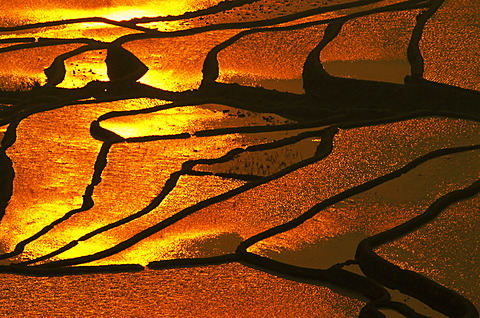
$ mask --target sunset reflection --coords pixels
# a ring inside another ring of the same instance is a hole
[[[208,5],[206,1],[192,0],[164,1],[140,0],[84,0],[80,2],[73,2],[42,0],[33,2],[29,1],[23,1],[13,6],[10,4],[0,4],[0,8],[10,11],[19,16],[34,20],[40,20],[67,19],[87,17],[103,17],[115,20],[127,20],[140,17],[151,17],[173,15],[179,15],[188,11],[192,11],[204,8]],[[219,0],[207,1],[209,5],[214,5]]]
[[[479,242],[475,235],[478,221],[480,129],[478,58],[478,6],[475,1],[419,0],[346,1],[198,0],[165,1],[139,0],[27,1],[0,4],[0,275],[4,281],[0,315],[54,316],[223,317],[392,317],[404,316],[478,318]]]
[[[218,122],[222,120],[227,115],[222,112],[214,111],[198,107],[189,106],[164,110],[151,114],[139,115],[133,116],[113,118],[102,123],[103,127],[118,134],[123,137],[135,137],[161,135],[167,135],[180,134],[184,132],[190,132],[192,133],[205,127],[205,124],[211,121]]]

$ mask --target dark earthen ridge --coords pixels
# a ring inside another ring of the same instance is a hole
[[[168,97],[169,94],[171,99],[175,96],[179,97],[183,94],[189,95],[193,98],[194,95],[207,97],[209,95],[213,95],[216,93],[220,93],[220,95],[226,95],[227,91],[232,91],[232,93],[237,93],[240,88],[244,90],[252,91],[252,89],[237,86],[233,85],[215,85],[215,89],[211,89],[206,94],[201,91],[196,92],[194,91],[189,92],[179,93],[164,92],[160,90],[156,90],[155,94],[155,89],[151,89],[150,97],[154,97],[163,98]],[[429,83],[427,89],[433,91],[429,96],[435,95],[437,93],[442,90],[449,90],[454,100],[456,96],[468,95],[470,97],[466,99],[473,100],[478,99],[479,94],[471,91],[454,88],[449,87],[445,85]],[[282,96],[290,96],[294,97],[294,94],[282,94],[278,92],[271,92],[267,90],[263,90],[263,93],[269,94],[276,98],[277,97],[271,94]],[[447,100],[446,103],[450,104],[452,100],[451,95],[450,98],[439,98],[442,100]],[[232,99],[229,103],[238,105],[243,103],[241,102],[235,102],[234,103]],[[213,100],[222,100],[222,98],[216,97],[212,97]],[[303,95],[299,95],[298,100],[304,101],[304,98],[299,97]],[[461,103],[465,101],[461,98],[459,98],[460,102]],[[469,113],[470,112],[476,111],[472,109],[468,109]],[[325,113],[325,108],[323,108],[321,112]],[[361,83],[361,81],[353,81],[356,83]],[[270,109],[270,111],[275,112],[275,109]],[[432,90],[433,85],[437,89]],[[147,89],[144,85],[142,90]],[[137,89],[141,88],[138,84]],[[380,83],[375,83],[376,86]],[[131,97],[132,97],[136,94],[132,94]],[[165,94],[168,96],[161,96]],[[236,94],[241,96],[243,94]],[[339,80],[345,80],[344,78]],[[444,95],[439,97],[445,97]],[[411,100],[409,101],[406,102],[412,102]],[[342,84],[341,82],[338,84]],[[92,82],[92,86],[94,86]]]
[[[16,140],[16,129],[19,124],[19,120],[15,121],[12,121],[8,127],[0,144],[1,145],[0,150],[0,222],[4,216],[9,202],[13,193],[13,181],[15,177],[15,172],[13,167],[13,163],[6,153],[8,148],[14,144]]]
[[[431,157],[437,157],[439,154],[444,155],[449,153],[453,153],[457,151],[466,151],[471,147],[459,147],[461,148],[444,149],[433,152],[433,153],[437,154]],[[217,263],[230,262],[231,258],[227,257],[226,259],[220,258],[216,261],[214,262]],[[416,164],[412,164],[411,167],[418,165],[420,161],[425,161],[429,158],[425,158],[430,156],[425,156],[427,157],[423,158],[418,158],[422,160],[417,160]],[[333,273],[329,273],[328,275],[330,282],[333,278],[331,277],[337,277],[337,278],[334,279],[340,279],[336,276],[340,275],[336,272],[334,276],[330,275]],[[203,262],[203,260],[199,260],[194,262],[193,262],[192,266],[197,266],[198,264]],[[182,264],[186,264],[189,262],[187,261],[180,261],[179,260],[178,265]],[[353,283],[355,281],[353,280],[348,280],[349,283]],[[471,149],[478,148],[478,146],[472,146]],[[281,271],[288,272],[288,270],[284,269]],[[281,266],[281,262],[280,264],[277,264],[277,266]],[[363,290],[362,286],[359,291]],[[169,264],[175,264],[175,262],[173,262]],[[258,257],[255,254],[254,258]],[[38,266],[36,266],[32,268],[36,268]],[[343,286],[347,288],[349,286]],[[302,272],[305,273],[303,270],[302,268]],[[263,263],[263,259],[261,259],[262,261]],[[463,148],[465,149],[460,149]],[[299,275],[298,273],[297,276]],[[306,274],[301,274],[304,275]]]
[[[10,265],[8,266],[0,265],[0,273],[5,273],[12,274],[29,276],[50,277],[54,276],[77,275],[91,274],[112,273],[137,272],[145,270],[143,266],[136,264],[123,264],[119,265],[108,265],[86,266],[66,267],[53,270],[49,269],[41,269],[29,267],[19,266],[14,266]]]
[[[36,41],[36,38],[32,37],[26,37],[22,38],[12,38],[0,39],[0,44],[8,44],[25,43],[31,43]]]
[[[87,38],[63,39],[51,38],[40,38],[38,39],[34,39],[34,41],[29,41],[26,39],[20,44],[0,48],[0,53],[3,53],[16,51],[26,49],[43,47],[63,45],[70,44],[83,44],[90,45],[92,50],[96,50],[105,48],[110,44],[108,43],[99,41]],[[82,53],[81,51],[76,54]],[[74,56],[73,54],[69,57]]]
[[[153,20],[148,18],[132,19],[133,23],[129,21],[116,21],[100,17],[82,18],[31,24],[22,26],[8,27],[0,27],[0,32],[7,32],[24,30],[43,27],[58,26],[77,23],[81,23],[96,22],[110,24],[122,27],[134,29],[145,32],[143,35],[152,35],[155,37],[163,37],[170,33],[175,34],[180,31],[168,32],[159,32],[156,30],[138,26],[136,24],[160,21],[171,21],[182,20],[190,17],[183,17],[180,15],[172,18],[166,17],[159,17]],[[384,0],[360,0],[353,2],[317,8],[308,10],[301,12],[280,17],[258,21],[219,24],[219,29],[238,29],[272,25],[289,22],[310,16],[339,10],[364,6],[377,3]],[[215,25],[211,26],[191,29],[185,31],[196,30],[193,34],[209,31],[216,29]],[[237,3],[241,5],[252,2],[256,2],[247,0]],[[234,1],[229,3],[233,4],[232,8],[237,6]],[[143,34],[141,33],[132,38],[140,39],[136,37]],[[210,13],[197,15],[199,16],[211,14]],[[123,39],[120,43],[126,43]],[[129,35],[125,37],[131,38]],[[221,11],[215,12],[211,13],[217,13]],[[122,40],[125,36],[120,38]]]
[[[423,80],[424,70],[424,60],[420,48],[420,42],[423,36],[423,31],[425,26],[428,21],[435,13],[441,6],[444,2],[444,0],[432,0],[429,8],[417,16],[417,22],[414,28],[407,50],[407,57],[409,61],[411,68],[411,74],[406,81],[409,82],[417,82]]]
[[[480,180],[465,189],[452,192],[442,197],[433,203],[426,212],[403,224],[384,232],[363,240],[357,247],[356,259],[365,275],[391,288],[397,289],[420,300],[436,310],[450,317],[461,317],[478,318],[479,314],[475,307],[470,301],[453,291],[448,289],[417,273],[408,270],[404,270],[380,257],[372,250],[376,247],[404,236],[431,221],[447,207],[461,200],[480,193]],[[411,67],[411,75],[406,78],[406,85],[421,84],[417,87],[428,88],[428,82],[423,79],[424,61],[419,46],[425,25],[429,19],[443,3],[443,0],[432,1],[432,6],[417,17],[417,22],[414,28],[407,52],[408,57]],[[341,28],[335,30],[334,38]]]
[[[238,256],[235,254],[223,254],[225,255],[213,256],[214,257],[197,258],[175,259],[150,262],[147,266],[148,268],[158,270],[177,268],[192,267],[214,265],[218,265],[236,262],[238,262]]]
[[[327,269],[318,269],[301,267],[284,263],[252,253],[237,250],[236,255],[238,255],[239,261],[243,265],[282,277],[296,280],[297,281],[308,281],[328,286],[340,294],[345,294],[341,289],[352,291],[357,295],[365,296],[370,302],[379,301],[386,301],[390,300],[390,296],[383,286],[374,281],[360,275],[350,272],[338,267],[331,267]]]

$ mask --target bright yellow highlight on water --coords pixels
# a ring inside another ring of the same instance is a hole
[[[16,4],[14,9],[11,3],[0,3],[0,9],[10,11],[15,15],[20,16],[25,16],[47,21],[63,19],[73,19],[85,17],[102,17],[118,21],[127,20],[134,18],[179,15],[189,11],[193,11],[213,5],[221,1],[178,0],[172,1],[132,0],[120,1],[122,0],[93,0],[73,1],[48,0],[28,1],[29,0]]]

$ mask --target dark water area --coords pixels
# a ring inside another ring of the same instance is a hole
[[[358,0],[300,1],[242,0],[208,1],[88,0],[0,3],[0,280],[0,316],[183,317],[478,317],[480,274],[478,195],[480,188],[479,172],[480,68],[476,52],[480,51],[479,8],[474,0]]]

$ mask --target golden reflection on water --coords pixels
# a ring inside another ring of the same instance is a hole
[[[14,167],[17,172],[14,199],[7,212],[5,224],[15,224],[22,219],[27,221],[27,228],[17,229],[4,241],[8,249],[12,249],[15,243],[33,234],[56,218],[81,205],[81,192],[90,181],[93,164],[101,143],[91,138],[88,125],[101,114],[113,110],[126,110],[150,107],[161,103],[146,99],[125,103],[121,102],[63,108],[35,115],[22,122],[17,146],[10,149],[10,154],[15,163]],[[48,253],[98,228],[142,210],[161,190],[172,173],[179,170],[184,161],[197,159],[218,158],[231,149],[285,137],[296,132],[285,132],[278,134],[255,134],[246,137],[237,134],[209,137],[114,145],[108,155],[108,163],[102,174],[102,181],[95,189],[93,196],[95,206],[88,210],[74,215],[31,244],[27,246],[22,258],[34,258]],[[232,108],[218,105],[206,105],[205,108],[190,106],[165,110],[149,114],[119,117],[101,123],[104,127],[127,137],[135,137],[159,134],[171,134],[226,126],[241,127],[245,121],[249,121],[249,125],[284,122],[279,116],[247,112],[233,112]],[[215,177],[192,177],[181,177],[179,184],[159,207],[135,221],[94,238],[61,255],[62,258],[90,254],[116,244],[188,206],[240,186],[245,182]],[[75,203],[65,204],[52,204],[52,197],[75,198]],[[144,264],[156,260],[158,255],[152,251],[148,259],[136,258],[130,261]],[[22,204],[33,202],[25,197],[32,194],[36,200],[46,200],[38,205],[20,208]],[[35,126],[45,126],[40,134],[34,137],[25,133]],[[27,169],[43,163],[52,165],[47,169],[43,168],[44,173],[38,174],[36,169]],[[41,179],[36,182],[37,187],[32,190],[27,180],[48,176],[48,181]],[[32,163],[17,159],[29,155],[37,158]],[[35,220],[29,222],[25,215],[31,208],[38,212],[27,214]],[[62,119],[62,126],[49,124]],[[43,213],[48,213],[48,217],[43,217]],[[101,264],[110,263],[108,259]],[[42,154],[44,150],[48,157]]]
[[[342,131],[335,140],[335,149],[329,157],[226,200],[203,208],[118,254],[93,262],[89,265],[135,263],[145,265],[152,261],[189,257],[207,257],[234,252],[240,241],[292,219],[319,202],[346,189],[398,168],[419,155],[438,148],[479,143],[478,124],[460,120],[429,118]],[[350,317],[358,313],[361,303],[338,295],[326,288],[278,279],[236,264],[133,274],[85,276],[77,278],[28,279],[6,275],[5,280],[10,283],[9,296],[0,298],[10,311],[9,298],[25,300],[15,312],[72,315],[76,312],[94,316],[103,310],[110,317],[126,311],[141,316],[161,315],[173,317],[224,316],[240,312],[255,315],[306,317]],[[15,245],[73,209],[80,208],[85,189],[90,183],[96,158],[102,144],[89,134],[90,123],[106,112],[153,107],[166,102],[143,99],[134,101],[71,106],[29,116],[19,125],[17,142],[7,151],[15,170],[14,193],[0,227],[1,248],[10,252]],[[436,160],[398,179],[330,207],[295,229],[262,241],[251,247],[250,251],[288,263],[311,267],[326,267],[353,257],[355,244],[365,237],[393,227],[421,213],[438,195],[467,184],[478,175],[460,172],[461,166],[477,167],[478,151]],[[102,178],[93,195],[94,207],[73,216],[27,247],[16,261],[33,259],[49,253],[94,230],[137,213],[149,205],[172,175],[188,160],[219,158],[230,150],[281,139],[299,132],[298,131],[265,134],[240,134],[138,143],[122,143],[112,146]],[[479,205],[474,201],[448,209],[438,221],[380,250],[381,255],[401,266],[420,272],[463,293],[479,305],[474,284],[478,285],[477,218],[469,204]],[[321,54],[328,72],[340,76],[398,82],[407,74],[405,52],[418,10],[359,18],[346,24],[341,34]],[[323,35],[324,25],[296,31],[256,34],[245,37],[219,53],[220,81],[279,88],[279,81],[285,85],[285,91],[303,92],[298,83],[306,56]],[[138,40],[123,45],[150,68],[140,82],[163,89],[177,91],[198,88],[204,58],[211,49],[240,31],[217,31],[177,38]],[[112,118],[100,125],[124,137],[177,134],[215,128],[288,123],[283,117],[237,110],[220,104],[176,108],[145,114]],[[468,22],[459,29],[451,13],[470,2],[449,0],[428,27],[423,43],[428,78],[478,89],[475,53],[478,26]],[[55,260],[88,255],[114,246],[186,208],[244,185],[246,181],[226,177],[183,175],[163,202],[147,214],[96,236],[51,259]],[[33,2],[24,1],[12,11],[11,4],[0,4],[3,25],[79,17],[98,16],[121,20],[142,16],[178,14],[213,5],[220,1],[114,2],[99,1],[84,2],[81,8],[55,7],[57,2],[47,1],[41,10],[34,8]],[[265,152],[238,156],[228,163],[198,166],[196,171],[267,176],[312,155],[319,140],[311,138],[293,145]],[[16,89],[46,82],[43,70],[59,55],[77,48],[78,43],[4,53],[0,62],[0,89]],[[258,2],[207,18],[144,25],[169,31],[216,22],[249,21],[282,15],[318,4],[314,1],[275,3],[267,8],[268,0]],[[81,87],[93,80],[107,80],[104,50],[94,50],[66,60],[67,75],[60,87]],[[108,41],[136,31],[94,23],[4,34],[0,37],[85,37]],[[59,291],[61,306],[50,306],[48,291]],[[377,65],[388,66],[395,76],[378,77]],[[450,54],[463,54],[459,65],[446,63]],[[437,38],[439,32],[458,49],[446,48]],[[119,306],[102,306],[104,299],[118,301]],[[80,292],[72,287],[73,282],[87,285]],[[286,11],[279,10],[287,3],[294,5]],[[156,288],[146,298],[145,288]],[[96,309],[92,313],[84,311],[89,305]],[[269,160],[278,161],[268,167],[263,166]],[[340,70],[347,63],[350,74]],[[0,130],[0,140],[6,130],[4,125]]]
[[[114,146],[109,156],[109,164],[102,176],[102,182],[96,189],[94,195],[95,206],[88,211],[76,215],[36,241],[35,246],[43,246],[43,254],[48,253],[93,230],[139,211],[151,201],[161,190],[170,174],[180,169],[180,165],[186,160],[209,158],[218,158],[231,149],[268,141],[266,133],[251,136],[232,135],[151,142],[143,144],[121,144]],[[175,188],[158,207],[149,213],[129,223],[96,236],[76,247],[59,255],[60,259],[91,254],[113,246],[186,208],[199,202],[236,188],[242,185],[243,181],[213,177],[182,176]],[[128,263],[139,263],[143,264],[160,259],[169,259],[177,255],[197,255],[198,251],[187,249],[209,245],[200,243],[182,244],[176,247],[172,246],[172,235],[165,237],[161,232],[159,237],[147,238],[138,245],[124,252],[93,263],[95,264]],[[187,238],[203,240],[198,233],[211,233],[206,236],[214,236],[206,242],[229,242],[231,227],[226,228],[210,226],[199,229],[196,224],[202,226],[203,222],[194,222],[192,230],[184,233]],[[26,248],[26,254],[33,253],[38,247]],[[279,139],[285,134],[270,134],[272,138]],[[233,252],[224,247],[219,249],[224,252]],[[125,158],[132,158],[132,162],[125,163]],[[219,232],[224,233],[217,238]],[[229,244],[229,248],[233,248],[233,244]],[[226,236],[227,240],[222,239]]]
[[[0,39],[40,38],[47,39],[61,39],[84,38],[93,39],[98,41],[111,42],[122,36],[132,33],[132,30],[127,28],[110,25],[98,22],[87,22],[83,23],[70,24],[47,28],[41,28],[12,32],[0,32]]]
[[[42,21],[68,19],[87,17],[103,17],[117,21],[126,20],[137,17],[151,17],[183,14],[188,11],[193,11],[213,5],[221,1],[219,0],[211,0],[207,1],[197,0],[187,0],[165,1],[141,0],[114,1],[108,0],[83,0],[80,2],[74,1],[46,0],[24,1],[17,3],[13,9],[11,3],[4,3],[0,5],[3,10],[2,14],[11,14],[17,17],[24,18],[35,21]]]
[[[209,121],[214,121],[219,122],[226,116],[223,112],[219,112],[194,106],[187,106],[163,110],[158,112],[147,114],[141,114],[133,116],[113,118],[102,122],[101,126],[118,134],[123,137],[137,137],[153,135],[167,135],[180,134],[186,132],[192,133],[206,127],[205,123]]]
[[[93,164],[101,143],[90,138],[87,130],[82,130],[82,121],[74,116],[67,116],[54,112],[47,112],[32,116],[22,122],[18,130],[17,142],[6,152],[12,160],[15,171],[14,193],[1,224],[2,241],[8,242],[7,246],[11,248],[13,244],[29,236],[73,208],[79,207],[84,188],[89,182]],[[89,116],[85,116],[84,126],[89,125]],[[70,111],[75,111],[75,107],[71,107]],[[77,171],[86,172],[79,175]],[[22,227],[16,226],[23,223]]]
[[[8,125],[4,125],[6,126],[0,126],[0,144],[8,127]]]
[[[185,133],[193,134],[199,131],[212,129],[221,127],[223,128],[232,127],[259,126],[267,124],[281,124],[293,122],[275,114],[255,113],[250,111],[240,110],[230,107],[217,104],[207,104],[199,106],[184,106],[166,109],[151,113],[110,118],[102,122],[101,126],[123,137],[135,137],[178,134]]]

